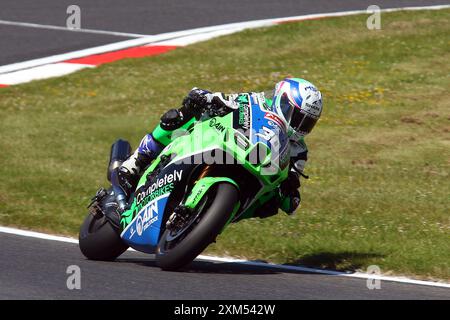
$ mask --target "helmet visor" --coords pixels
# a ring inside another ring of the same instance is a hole
[[[290,126],[296,131],[302,134],[308,134],[311,132],[318,120],[318,118],[315,118],[303,112],[297,108],[294,108],[294,112],[293,112],[291,121],[290,122]]]
[[[286,93],[285,93],[281,96],[280,101],[280,108],[285,119],[287,123],[290,123],[291,121],[292,115],[294,111],[295,107],[290,101]]]

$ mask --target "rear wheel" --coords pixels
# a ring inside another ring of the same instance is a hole
[[[214,242],[217,236],[223,229],[239,200],[239,194],[237,189],[234,185],[227,183],[218,183],[205,195],[195,211],[180,225],[175,228],[168,228],[163,234],[156,250],[156,264],[165,270],[176,270],[186,265],[196,258],[210,243]]]
[[[105,217],[101,215],[97,216],[90,214],[87,215],[80,229],[79,238],[79,247],[84,256],[92,260],[112,261],[124,252],[128,247],[121,239],[118,232]]]

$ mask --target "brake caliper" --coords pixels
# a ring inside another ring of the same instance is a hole
[[[108,193],[107,192],[104,188],[100,188],[96,193],[96,195],[91,199],[91,203],[86,207],[89,209],[90,214],[91,214],[95,217],[97,217],[105,215],[100,205],[99,205],[104,197],[106,197]]]
[[[189,219],[191,213],[190,209],[182,205],[180,205],[175,208],[173,213],[170,216],[166,223],[166,228],[172,231],[178,230],[184,227],[185,224]]]

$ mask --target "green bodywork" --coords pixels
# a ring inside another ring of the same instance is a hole
[[[190,194],[186,200],[184,204],[187,207],[191,209],[195,209],[195,208],[203,197],[211,187],[213,185],[220,182],[227,182],[236,186],[238,190],[239,187],[236,182],[229,178],[223,177],[206,177],[201,179],[196,183],[192,189]]]
[[[154,138],[166,146],[141,177],[138,183],[137,190],[147,183],[147,178],[158,166],[164,157],[171,159],[169,163],[164,166],[174,163],[181,163],[193,155],[203,156],[210,150],[222,150],[232,157],[232,161],[242,166],[260,181],[261,187],[255,198],[244,208],[236,207],[234,211],[230,216],[229,222],[233,220],[234,215],[239,211],[239,220],[251,217],[255,209],[275,196],[279,198],[278,186],[288,175],[288,166],[282,169],[276,166],[268,166],[271,162],[271,151],[267,146],[260,142],[253,144],[240,132],[233,128],[233,112],[221,117],[205,118],[198,121],[194,118],[177,130],[169,131],[162,129],[159,125],[152,133]],[[212,177],[208,176],[198,180],[185,199],[184,206],[194,209],[201,199],[214,184],[221,182],[227,182],[236,186],[239,191],[240,187],[231,177]],[[144,199],[140,199],[140,203],[134,198],[129,209],[122,214],[121,225],[124,229],[145,205],[157,197],[172,191],[171,184],[166,184],[162,190],[159,188],[145,195]],[[262,145],[267,149],[265,159],[261,159],[258,163],[251,163],[247,157],[258,144]],[[197,159],[202,163],[213,164],[215,160],[214,155],[209,158]],[[239,136],[240,144],[236,142],[235,136]],[[248,145],[245,149],[242,145],[242,140]],[[266,172],[270,169],[269,174]]]

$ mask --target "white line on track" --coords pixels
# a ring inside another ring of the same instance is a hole
[[[4,227],[0,227],[0,233],[4,233],[34,238],[47,240],[63,242],[70,243],[78,244],[78,240],[73,238],[58,236],[41,233],[32,231],[16,229],[14,228]]]
[[[66,27],[60,26],[42,24],[23,22],[16,21],[0,20],[0,25],[6,25],[23,27],[27,27],[41,29],[74,32],[85,33],[96,34],[116,36],[136,38],[140,37],[144,37],[149,36],[144,34],[129,33],[110,31],[91,29],[71,29]]]
[[[158,34],[159,35],[144,36],[139,38],[86,49],[27,61],[0,66],[0,74],[34,67],[46,64],[54,63],[112,51],[115,51],[132,47],[165,41],[188,36],[199,35],[199,39],[203,38],[206,34],[210,33],[210,37],[205,37],[208,39],[225,34],[228,34],[248,29],[270,26],[281,22],[296,21],[334,17],[346,16],[367,13],[365,9],[350,11],[320,14],[313,14],[280,18],[276,18],[226,24],[214,26],[198,28],[180,31]],[[450,5],[439,5],[437,6],[410,7],[383,9],[382,12],[406,11],[419,10],[437,10],[450,8]],[[199,41],[191,41],[192,44]]]
[[[6,74],[0,74],[0,84],[7,85],[14,85],[30,81],[30,79],[35,80],[46,79],[52,77],[56,77],[61,76],[78,71],[85,68],[91,68],[95,67],[91,65],[81,64],[66,63],[60,62],[61,63],[38,66],[34,68],[24,70],[20,70]]]
[[[336,271],[289,265],[282,265],[238,259],[212,256],[200,255],[197,259],[214,262],[235,263],[250,266],[261,267],[288,271],[292,271],[321,274],[326,275],[353,278],[377,280],[401,283],[446,288],[450,288],[450,283],[425,281],[412,279],[404,277],[396,277],[370,274],[360,273],[361,272],[349,273]],[[52,241],[56,241],[74,244],[78,244],[78,240],[73,238],[52,235],[31,231],[23,230],[7,227],[0,227],[0,233],[3,233]],[[131,251],[136,251],[132,249],[128,249]]]

